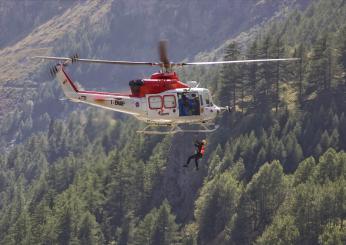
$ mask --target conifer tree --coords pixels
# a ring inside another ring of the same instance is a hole
[[[275,161],[270,164],[267,163],[263,165],[247,186],[245,192],[242,197],[239,204],[240,210],[238,211],[238,215],[235,221],[234,231],[232,231],[231,237],[232,241],[236,243],[249,244],[255,240],[257,236],[261,234],[267,225],[271,223],[275,213],[284,200],[286,193],[286,182],[284,178],[282,167],[278,161]]]
[[[293,217],[289,215],[284,215],[286,216],[276,216],[272,223],[263,233],[256,241],[256,244],[260,245],[263,244],[274,245],[278,244],[282,244],[293,245],[298,243],[299,232],[296,226],[295,227],[294,217]]]
[[[223,230],[235,212],[240,196],[241,189],[239,187],[237,182],[230,171],[227,171],[216,177],[203,188],[199,197],[196,202],[196,208],[195,215],[199,227],[198,238],[201,243],[207,243],[217,236],[217,234]]]
[[[80,244],[91,245],[103,243],[101,237],[97,237],[101,234],[100,233],[97,229],[97,224],[94,217],[88,212],[86,212],[83,217],[80,226],[78,233],[78,239],[80,242]]]
[[[346,25],[345,25],[341,28],[340,29],[336,39],[337,41],[336,53],[337,57],[337,62],[341,69],[340,72],[342,73],[340,74],[343,80],[343,86],[346,86]]]
[[[226,105],[230,105],[230,103],[233,107],[236,105],[237,101],[238,88],[242,87],[241,86],[242,82],[241,68],[239,64],[227,64],[223,66],[222,75],[222,79],[221,84],[219,87],[219,99],[221,104]],[[233,42],[226,48],[225,53],[224,60],[238,60],[240,56],[240,50],[237,43]]]
[[[257,63],[253,63],[246,66],[246,71],[247,83],[250,89],[252,98],[253,105],[257,104],[257,84],[260,79],[258,73],[258,65]],[[254,40],[252,44],[250,46],[247,52],[246,57],[249,59],[258,59],[258,40]]]
[[[326,90],[330,87],[331,77],[329,73],[330,67],[330,61],[329,63],[330,55],[330,45],[329,41],[328,36],[324,35],[324,36],[319,37],[316,43],[313,47],[312,55],[309,67],[307,79],[308,85],[307,89],[307,93],[309,94],[314,91],[321,92],[322,90]]]
[[[150,245],[159,244],[173,244],[177,243],[179,239],[178,232],[178,227],[175,221],[175,216],[171,212],[171,208],[167,200],[164,200],[162,204],[159,209],[152,209],[139,223],[134,232],[134,244],[146,244]]]

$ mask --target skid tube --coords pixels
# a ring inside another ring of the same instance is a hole
[[[141,130],[138,130],[137,133],[151,135],[170,135],[178,133],[210,133],[216,131],[219,127],[219,125],[211,124],[205,124],[199,123],[201,124],[192,124],[194,125],[198,125],[202,127],[202,129],[182,129],[179,125],[173,124],[164,125],[160,124],[150,124],[145,127]],[[164,128],[170,127],[167,131],[157,130],[150,129],[154,127],[166,127]]]

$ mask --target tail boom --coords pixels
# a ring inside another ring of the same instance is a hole
[[[113,93],[106,92],[88,91],[83,91],[79,90],[77,86],[73,82],[64,70],[63,65],[58,65],[58,70],[56,74],[57,79],[61,86],[66,97],[71,100],[75,102],[79,102],[111,110],[129,114],[136,116],[141,116],[143,113],[143,107],[141,98],[134,97],[129,94]]]

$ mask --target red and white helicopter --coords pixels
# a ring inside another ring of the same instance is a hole
[[[173,134],[179,132],[213,132],[219,127],[213,123],[217,115],[225,111],[232,111],[229,106],[221,107],[214,104],[209,90],[205,88],[198,88],[197,82],[192,82],[182,83],[172,68],[179,67],[197,65],[229,64],[244,63],[289,61],[298,60],[297,58],[266,59],[248,60],[179,63],[170,62],[167,55],[166,42],[162,40],[159,44],[159,50],[160,62],[143,62],[119,61],[92,59],[81,59],[76,55],[70,58],[66,57],[36,56],[35,58],[61,61],[51,69],[51,74],[56,76],[61,86],[66,97],[75,102],[80,102],[132,115],[141,120],[149,124],[143,129],[137,132],[149,134]],[[77,61],[81,62],[124,65],[143,66],[156,66],[160,67],[160,71],[151,75],[151,77],[143,79],[129,81],[131,92],[127,93],[100,92],[92,91],[83,91],[78,89],[66,72],[64,68],[68,65]],[[191,125],[198,125],[200,129],[181,129],[180,124]]]

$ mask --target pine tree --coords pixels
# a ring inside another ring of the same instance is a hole
[[[219,87],[219,96],[220,104],[225,105],[230,105],[230,102],[234,108],[237,102],[238,87],[241,87],[242,79],[241,68],[239,64],[228,64],[224,66],[222,72],[222,81]],[[237,43],[233,42],[226,48],[224,59],[227,60],[235,60],[239,59],[240,55],[240,50]]]
[[[178,239],[177,234],[178,227],[176,223],[175,222],[175,216],[171,214],[171,208],[167,200],[164,200],[164,201],[161,206],[158,210],[157,219],[154,225],[154,227],[152,233],[152,244],[160,244],[167,245],[175,243]]]
[[[256,244],[260,245],[263,244],[274,245],[278,244],[282,244],[293,245],[298,243],[299,232],[296,226],[295,227],[294,217],[293,217],[289,215],[284,215],[286,216],[276,216],[272,223],[263,233],[256,241]]]
[[[276,64],[272,62],[262,62],[264,63],[259,63],[258,68],[258,72],[259,80],[256,93],[257,93],[258,101],[257,105],[259,109],[270,109],[273,101],[274,102],[279,98],[275,98],[274,86],[275,82],[278,86],[279,79],[279,68],[278,63]],[[274,56],[274,51],[276,56],[278,51],[280,54],[280,48],[277,44],[280,44],[279,40],[275,45],[273,42],[272,37],[268,35],[261,41],[259,46],[258,53],[258,58],[268,59]],[[273,50],[273,46],[275,48],[276,45],[278,50]],[[279,88],[280,87],[277,86],[277,93]]]
[[[334,149],[330,148],[319,158],[319,163],[316,169],[316,178],[320,183],[324,183],[328,181],[334,181],[339,178],[339,176],[345,173],[346,172],[342,158],[343,159],[345,159],[345,154],[341,153],[338,154]]]
[[[137,226],[134,233],[134,244],[146,244],[150,245],[161,244],[175,244],[179,240],[178,231],[178,227],[175,221],[175,216],[171,213],[171,208],[167,200],[164,200],[162,204],[159,209],[152,209]]]
[[[334,224],[328,224],[326,225],[325,226],[323,232],[319,237],[319,242],[320,244],[331,245],[341,245],[345,243],[346,239],[346,228],[333,225]]]
[[[284,178],[282,167],[278,161],[275,161],[270,164],[267,163],[263,165],[247,186],[245,192],[242,197],[239,204],[240,210],[238,211],[238,215],[235,221],[235,228],[231,235],[232,241],[236,243],[249,244],[253,242],[256,238],[259,235],[264,231],[265,227],[271,223],[275,213],[286,196],[287,189],[287,184]]]
[[[133,244],[137,245],[141,245],[143,244],[148,245],[152,244],[152,240],[151,240],[154,223],[157,218],[157,209],[154,208],[147,214],[145,216],[139,223],[136,227],[134,233],[134,239]]]
[[[97,229],[97,224],[95,220],[95,217],[88,212],[86,212],[83,217],[80,226],[78,233],[78,239],[80,242],[80,244],[90,245],[103,243],[102,242],[102,240],[100,236],[100,232]]]
[[[337,62],[340,67],[340,75],[343,80],[343,86],[346,87],[346,25],[345,25],[339,30],[336,40],[337,38],[336,56],[337,54]]]
[[[131,244],[133,239],[134,221],[133,213],[131,212],[125,216],[125,217],[123,222],[121,226],[121,228],[118,228],[117,243],[118,245],[122,245]]]
[[[245,72],[247,79],[246,85],[250,87],[250,91],[251,91],[253,106],[257,103],[258,98],[257,97],[257,83],[258,83],[260,79],[258,73],[258,65],[257,63],[253,63],[246,66],[246,74]],[[258,57],[258,40],[255,40],[251,45],[247,52],[246,58],[250,59],[257,59]]]
[[[282,67],[285,67],[281,64],[280,66],[280,62],[276,62],[276,70],[274,76],[276,76],[275,79],[275,100],[274,98],[276,112],[278,112],[278,110],[280,99],[280,89],[281,71]],[[272,51],[275,53],[276,57],[277,58],[283,57],[282,56],[284,52],[283,42],[282,42],[281,38],[277,38],[274,48],[276,50]]]
[[[330,82],[331,77],[329,73],[330,67],[330,61],[329,63],[330,55],[330,46],[328,38],[325,34],[317,40],[313,48],[312,55],[309,67],[307,79],[308,83],[307,92],[309,94],[316,91],[320,92],[323,90],[327,90],[330,86]]]
[[[199,197],[196,202],[196,208],[195,215],[199,228],[198,236],[200,243],[204,244],[209,242],[216,237],[218,233],[225,229],[226,224],[228,223],[235,212],[240,196],[241,189],[239,188],[238,183],[234,178],[232,171],[227,171],[217,176],[211,181],[204,186]]]
[[[313,157],[309,157],[301,162],[298,167],[294,174],[294,178],[293,185],[295,186],[299,184],[307,182],[313,175],[314,172],[313,172],[315,165],[316,165],[315,160]]]
[[[317,188],[310,182],[306,183],[308,184],[302,185],[298,185],[296,189],[294,197],[292,199],[293,201],[291,213],[295,214],[296,220],[296,225],[298,229],[300,234],[298,243],[316,243],[317,238],[316,235],[318,233],[319,225],[319,217],[318,208],[319,204],[316,198],[319,194]]]
[[[306,47],[302,44],[300,44],[295,51],[294,56],[300,59],[299,62],[296,62],[296,68],[298,79],[297,78],[298,83],[297,88],[298,86],[299,96],[299,101],[302,102],[303,94],[303,88],[304,90],[303,84],[304,78],[304,74],[306,59]]]
[[[57,229],[57,241],[61,244],[67,245],[69,244],[71,239],[72,239],[72,228],[73,230],[72,223],[72,214],[71,210],[67,208],[62,214],[62,215],[59,220],[59,223]]]

